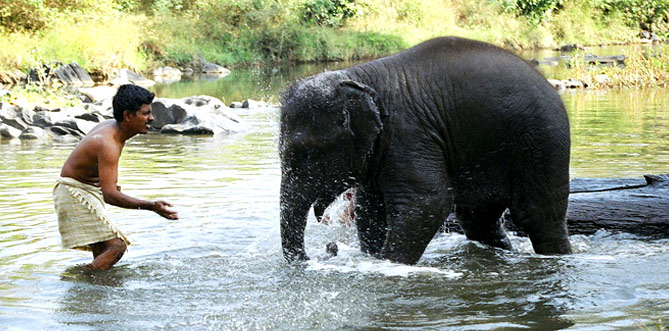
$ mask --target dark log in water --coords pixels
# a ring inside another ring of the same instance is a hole
[[[581,234],[590,235],[601,229],[616,233],[627,233],[654,238],[669,238],[669,174],[665,175],[645,175],[643,179],[617,179],[577,178],[571,181],[570,188],[569,207],[567,213],[568,227],[570,234]],[[446,231],[461,232],[452,213],[444,226]],[[505,215],[505,228],[510,231],[516,231],[520,235],[526,235]]]

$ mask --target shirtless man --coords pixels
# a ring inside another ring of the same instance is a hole
[[[79,143],[65,162],[53,192],[54,202],[58,217],[59,226],[63,247],[92,251],[94,259],[90,266],[94,270],[107,270],[120,260],[127,248],[128,240],[107,217],[104,211],[104,203],[124,208],[151,210],[168,219],[178,219],[177,213],[167,208],[173,205],[164,201],[147,201],[131,197],[121,192],[117,185],[119,160],[125,141],[139,133],[144,134],[149,130],[149,125],[153,119],[150,106],[155,95],[144,88],[134,85],[122,85],[113,99],[114,119],[105,121],[93,128]]]

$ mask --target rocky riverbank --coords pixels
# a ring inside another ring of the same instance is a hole
[[[117,88],[110,86],[100,86],[89,88],[79,88],[75,96],[83,101],[83,106],[46,109],[45,107],[3,102],[0,103],[0,138],[5,139],[21,139],[25,140],[50,139],[61,141],[78,140],[101,121],[113,118],[112,100]],[[241,102],[235,102],[228,106],[218,99],[210,96],[193,96],[181,99],[156,98],[152,105],[154,117],[151,130],[166,134],[191,134],[208,135],[238,133],[246,130],[250,127],[235,111],[240,108],[263,108],[272,106],[263,102],[248,100]]]

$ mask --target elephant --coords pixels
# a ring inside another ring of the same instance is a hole
[[[570,254],[571,250],[565,218],[569,189],[570,127],[565,107],[556,91],[538,71],[518,56],[488,43],[456,37],[441,37],[426,41],[402,52],[344,69],[319,73],[297,81],[282,92],[281,99],[278,148],[281,164],[280,205],[280,227],[283,255],[289,261],[309,260],[304,246],[304,235],[309,211],[312,207],[318,220],[339,194],[350,188],[355,188],[355,222],[361,251],[374,257],[404,264],[416,264],[453,208],[467,239],[503,249],[512,249],[501,218],[505,211],[529,236],[536,254]]]

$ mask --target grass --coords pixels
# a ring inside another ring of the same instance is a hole
[[[453,35],[485,41],[510,49],[553,48],[563,44],[590,45],[633,42],[640,31],[628,25],[629,20],[619,13],[604,14],[592,5],[592,0],[565,0],[562,9],[550,13],[544,21],[537,23],[517,14],[509,6],[513,0],[356,0],[359,13],[340,26],[315,25],[304,21],[300,15],[308,0],[265,1],[255,0],[171,0],[157,2],[151,7],[123,10],[113,6],[114,1],[83,1],[90,6],[102,6],[96,11],[50,10],[43,28],[28,32],[19,29],[11,31],[0,26],[0,70],[18,69],[25,71],[56,60],[63,63],[78,62],[85,70],[109,72],[113,69],[126,68],[145,73],[161,65],[179,66],[202,57],[209,61],[229,67],[258,66],[273,62],[296,63],[332,61],[372,58],[394,53],[436,36]],[[589,70],[585,67],[575,67],[573,75],[594,81],[594,87],[643,86],[667,86],[667,51],[664,47],[657,57],[645,57],[636,51],[627,54],[627,69],[617,68]],[[604,74],[610,78],[608,83],[596,83],[595,77]],[[184,4],[184,9],[177,10],[164,4]],[[122,3],[140,2],[126,0]],[[155,7],[158,2],[164,7]]]
[[[201,0],[195,1],[173,0],[159,3],[184,3],[188,9],[160,8],[154,7],[122,11],[105,1],[98,14],[83,10],[78,12],[52,10],[43,28],[32,32],[11,31],[0,28],[0,69],[18,68],[25,71],[34,66],[56,60],[65,63],[76,61],[86,69],[98,69],[127,67],[140,71],[146,71],[163,64],[183,64],[202,55],[209,61],[228,66],[245,66],[277,61],[310,62],[365,58],[388,54],[437,36],[452,35],[487,41],[504,47],[518,49],[555,47],[565,43],[596,44],[633,41],[639,31],[624,24],[624,17],[613,15],[604,16],[590,5],[591,0],[571,0],[546,20],[537,24],[509,9],[507,0],[357,0],[358,14],[341,27],[319,26],[303,21],[300,16],[307,0],[268,1],[246,0]]]
[[[625,54],[625,66],[599,67],[584,64],[581,60],[585,55],[583,52],[576,52],[571,64],[573,76],[583,81],[588,82],[589,87],[596,88],[646,87],[669,87],[669,46],[663,45],[652,49],[652,51],[645,51],[639,46],[631,48],[631,50]]]

